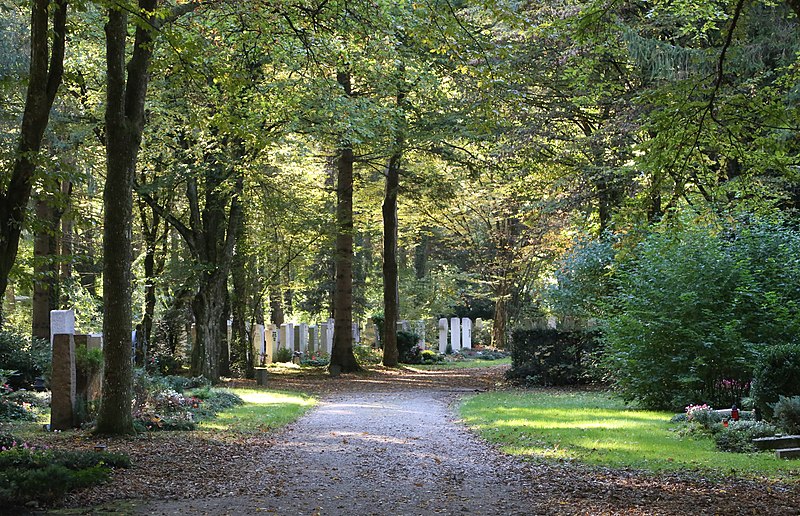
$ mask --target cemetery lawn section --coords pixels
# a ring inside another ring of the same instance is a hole
[[[294,421],[300,417],[308,410],[317,404],[316,398],[297,392],[258,389],[250,388],[233,388],[233,392],[242,398],[245,403],[220,412],[215,419],[203,422],[198,426],[198,430],[244,433],[264,432],[284,426]]]
[[[723,452],[716,449],[712,439],[683,437],[672,429],[677,425],[670,423],[671,413],[631,409],[619,399],[605,392],[596,392],[538,389],[529,391],[483,393],[465,400],[459,408],[463,421],[485,439],[500,446],[501,450],[512,455],[525,456],[552,461],[574,461],[592,466],[616,468],[633,468],[651,472],[694,471],[707,475],[766,477],[777,479],[800,478],[800,462],[777,459],[773,452],[747,454]]]
[[[494,360],[472,359],[456,361],[448,361],[432,364],[415,364],[405,366],[411,369],[424,370],[445,370],[454,369],[477,368],[483,368],[495,366],[511,366],[511,358],[509,357],[503,358]]]

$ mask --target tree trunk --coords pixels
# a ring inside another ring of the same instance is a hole
[[[148,208],[145,202],[139,202],[139,210],[142,233],[145,246],[144,271],[144,298],[145,304],[142,319],[142,334],[141,338],[146,350],[150,349],[156,303],[156,280],[163,267],[157,267],[156,253],[161,222],[161,218],[157,211],[150,209],[151,219],[147,215]],[[142,356],[143,360],[146,360],[146,356]]]
[[[34,238],[34,278],[32,308],[32,336],[50,341],[50,311],[55,309],[57,305],[58,266],[56,261],[57,251],[57,239],[53,231],[60,226],[56,217],[60,218],[58,211],[54,209],[50,200],[43,197],[36,200],[36,217],[39,223]]]
[[[269,296],[270,304],[270,319],[272,324],[279,326],[283,324],[285,319],[280,292],[280,287],[276,286],[270,288]]]
[[[344,141],[336,158],[337,177],[336,238],[335,262],[336,266],[336,289],[334,303],[334,336],[329,371],[333,374],[356,371],[361,369],[357,362],[353,353],[352,325],[353,289],[353,172],[354,158],[352,146],[349,141]],[[344,89],[346,96],[351,94],[350,74],[340,71],[337,75],[337,80]]]
[[[221,319],[225,316],[225,305],[226,277],[227,273],[223,274],[218,269],[209,273],[203,273],[200,288],[193,300],[192,306],[195,323],[196,339],[192,352],[192,376],[203,376],[215,382],[220,378],[220,349],[226,339],[220,324]]]
[[[399,300],[397,250],[398,230],[397,203],[399,184],[400,153],[396,152],[390,159],[387,170],[385,196],[382,209],[384,241],[383,250],[383,276],[384,288],[383,293],[384,301],[383,364],[388,367],[396,367],[399,362],[396,325],[399,315]]]
[[[398,245],[398,203],[400,168],[404,143],[404,134],[403,121],[398,126],[395,139],[395,147],[388,164],[386,173],[385,194],[382,210],[383,222],[383,266],[382,270],[384,287],[383,291],[384,305],[383,357],[383,364],[388,367],[396,367],[399,363],[399,354],[397,344],[397,321],[399,316]],[[398,91],[396,102],[398,109],[402,115],[404,107],[405,95],[401,81],[401,86]],[[399,71],[403,72],[402,65]]]
[[[246,270],[248,260],[244,252],[245,246],[243,217],[237,229],[237,244],[231,267],[232,292],[231,301],[232,323],[232,341],[231,345],[232,357],[232,362],[241,368],[247,378],[254,378],[254,361],[260,358],[252,355],[251,337],[247,331],[246,325],[250,294],[247,285],[247,277]]]
[[[494,319],[493,322],[492,345],[497,348],[502,349],[506,348],[506,332],[508,317],[507,303],[505,294],[501,294],[495,301]]]
[[[31,7],[30,48],[30,61],[28,86],[20,133],[10,180],[5,190],[0,192],[0,296],[4,293],[8,284],[8,276],[17,256],[20,236],[25,224],[26,210],[31,195],[34,178],[35,163],[41,147],[42,138],[49,121],[50,111],[62,79],[65,48],[67,9],[67,0],[54,0],[52,32],[53,36],[52,50],[48,49],[50,0],[33,0]],[[0,307],[0,328],[3,323],[2,305]]]
[[[126,70],[125,63],[128,26],[127,10],[111,8],[106,26],[107,76],[106,133],[106,152],[107,172],[104,196],[103,285],[104,299],[103,327],[105,364],[101,404],[98,414],[96,432],[103,434],[119,434],[134,433],[131,405],[132,396],[131,287],[133,200],[132,196],[138,153],[144,126],[144,108],[148,79],[148,69],[153,49],[152,33],[142,24],[137,26],[132,56]],[[139,0],[140,15],[147,17],[156,10],[156,0]]]

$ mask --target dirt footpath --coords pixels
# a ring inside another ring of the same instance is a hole
[[[456,421],[454,403],[468,392],[496,385],[497,371],[481,370],[451,374],[419,372],[378,372],[334,381],[306,379],[300,383],[305,389],[320,392],[322,403],[280,434],[238,443],[183,440],[184,452],[195,460],[180,460],[180,450],[164,449],[173,439],[153,440],[149,451],[133,458],[140,466],[124,472],[111,484],[73,499],[71,506],[95,506],[80,513],[182,514],[381,515],[475,514],[480,515],[576,514],[798,514],[800,510],[800,488],[799,483],[766,485],[751,481],[733,480],[715,481],[689,476],[652,476],[629,471],[591,469],[579,466],[527,462],[499,453]],[[118,497],[129,498],[124,504],[98,505]],[[280,387],[291,388],[296,378],[290,376]]]

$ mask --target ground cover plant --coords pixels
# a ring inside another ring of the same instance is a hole
[[[175,376],[150,376],[140,369],[135,378],[135,400],[133,414],[138,431],[179,430],[194,430],[198,422],[215,418],[219,411],[244,403],[239,397],[226,389],[212,388],[208,382],[201,378],[186,379]],[[192,386],[193,389],[183,390]]]
[[[26,442],[10,434],[0,434],[0,506],[7,508],[26,505],[34,507],[41,503],[52,503],[61,500],[68,492],[104,482],[108,479],[113,468],[128,468],[132,464],[126,454],[101,451],[46,449],[30,445]]]
[[[675,431],[676,424],[670,421],[673,413],[631,409],[621,400],[601,391],[534,390],[527,392],[504,392],[479,394],[462,403],[461,413],[465,422],[487,440],[498,444],[504,452],[548,460],[576,461],[596,466],[618,468],[634,468],[649,471],[696,470],[706,474],[781,477],[800,477],[800,463],[776,459],[773,453],[729,453],[718,450],[713,439],[685,437]]]

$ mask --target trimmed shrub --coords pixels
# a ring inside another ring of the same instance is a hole
[[[778,402],[780,396],[795,396],[800,395],[800,344],[787,344],[767,348],[758,361],[756,366],[752,390],[752,395],[755,405],[767,419],[771,419],[773,414],[773,405]]]
[[[421,364],[432,364],[439,363],[444,361],[444,357],[436,352],[432,350],[426,350],[421,351],[419,355]]]
[[[399,362],[410,364],[417,364],[421,362],[419,349],[416,345],[419,339],[417,335],[411,332],[402,331],[398,331],[396,339],[397,343]]]
[[[780,396],[778,402],[774,404],[774,421],[776,425],[789,434],[800,434],[800,396],[796,396],[790,397]]]
[[[551,329],[534,329],[512,331],[511,345],[512,367],[506,374],[507,379],[530,384],[547,386],[556,385],[570,385],[588,383],[592,377],[590,356],[596,351],[599,345],[595,332],[563,332]]]

